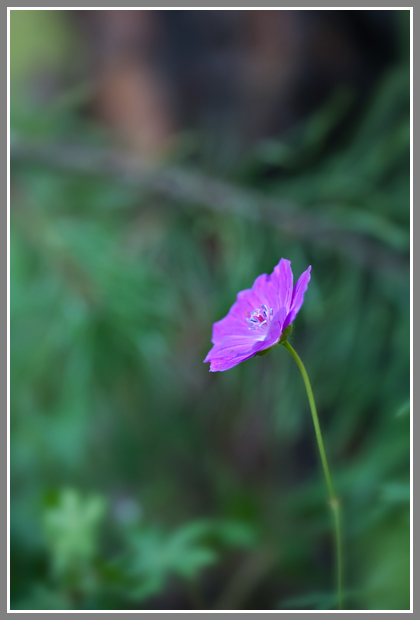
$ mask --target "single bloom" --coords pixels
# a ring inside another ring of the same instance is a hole
[[[292,324],[304,301],[304,295],[310,280],[311,265],[303,272],[293,288],[293,275],[289,260],[282,258],[271,275],[261,274],[255,281],[251,289],[247,289],[238,293],[237,299],[225,317],[213,325],[212,340],[213,346],[203,362],[210,362],[210,372],[227,370],[247,359],[278,344],[286,329]]]

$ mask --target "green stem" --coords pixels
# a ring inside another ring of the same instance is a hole
[[[320,427],[311,385],[305,368],[299,356],[287,340],[282,343],[291,354],[295,360],[301,372],[305,384],[311,411],[317,441],[320,455],[330,498],[330,505],[332,510],[334,522],[336,551],[338,607],[342,610],[342,549],[341,540],[340,509],[339,502],[335,495],[332,484],[325,451]]]

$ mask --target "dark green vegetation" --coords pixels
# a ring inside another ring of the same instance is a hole
[[[290,259],[296,277],[311,263],[312,280],[290,339],[305,364],[312,383],[335,488],[342,502],[345,574],[345,603],[348,609],[409,609],[410,410],[409,405],[409,79],[406,57],[401,62],[386,73],[361,114],[333,140],[329,139],[346,108],[346,93],[337,93],[326,105],[281,141],[272,140],[222,171],[204,157],[194,170],[183,153],[161,173],[130,173],[89,160],[89,153],[113,146],[78,113],[86,93],[74,93],[47,108],[12,98],[11,288],[11,605],[13,609],[326,609],[335,607],[332,536],[325,484],[317,452],[307,398],[298,368],[283,346],[226,372],[210,374],[202,361],[210,347],[212,323],[225,315],[239,290],[249,287],[259,273],[269,273],[282,256]],[[15,54],[15,92],[19,92],[24,55]],[[206,173],[230,184],[212,195],[213,180],[196,176]],[[69,143],[81,145],[86,160],[71,154]],[[66,56],[66,39],[60,36],[54,45],[64,44],[55,62]],[[36,138],[40,147],[34,154],[27,144]]]

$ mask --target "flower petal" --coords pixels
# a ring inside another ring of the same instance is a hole
[[[248,338],[250,342],[254,342],[264,339],[266,334],[262,331],[249,330],[249,325],[247,321],[255,310],[259,308],[264,304],[275,313],[278,309],[278,300],[268,274],[261,274],[255,281],[251,289],[246,289],[237,293],[237,300],[230,309],[226,317],[214,324],[213,328],[212,341],[215,345],[221,337],[229,335],[240,335]]]
[[[214,372],[227,370],[252,357],[256,354],[254,352],[247,355],[242,355],[229,359],[223,358],[219,358],[210,360],[210,366],[209,371]]]
[[[254,356],[257,352],[262,351],[275,345],[280,339],[287,312],[286,308],[282,307],[274,316],[271,322],[267,333],[265,339],[251,343],[238,337],[226,337],[224,342],[219,342],[215,344],[203,362],[210,362],[210,372],[221,371],[229,369]]]
[[[219,342],[213,346],[206,357],[204,361],[207,362],[216,359],[223,358],[230,359],[241,355],[252,354],[254,343],[245,342],[236,342],[235,340],[226,338],[224,342]]]
[[[290,311],[285,321],[284,328],[293,322],[303,303],[304,299],[304,295],[307,289],[310,279],[311,266],[309,266],[307,270],[301,274],[294,287],[293,292],[291,303]]]
[[[273,286],[272,275],[262,274],[255,281],[252,287],[252,291],[253,295],[252,300],[255,300],[256,304],[253,309],[260,308],[264,304],[270,309],[272,308],[275,314],[279,308],[279,299],[275,287]]]
[[[246,319],[251,316],[251,312],[243,309],[241,313],[238,312],[232,307],[227,316],[220,320],[213,325],[212,340],[213,344],[215,344],[224,338],[234,338],[246,340],[251,344],[260,339],[262,335],[255,331],[250,330]]]
[[[277,343],[280,339],[282,332],[287,313],[287,309],[283,306],[273,317],[265,340],[264,341],[262,349],[263,350],[272,346]]]
[[[264,349],[264,341],[258,341],[250,345],[238,344],[226,341],[224,344],[216,344],[207,355],[204,362],[210,362],[211,364],[210,371],[225,370],[232,367],[253,356],[260,350]]]
[[[291,304],[293,288],[293,275],[289,260],[282,258],[279,263],[274,269],[273,273],[271,276],[272,285],[278,300],[278,304],[277,309],[285,307],[288,313],[289,312]]]

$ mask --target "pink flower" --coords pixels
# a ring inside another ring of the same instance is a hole
[[[213,346],[203,362],[210,362],[210,372],[227,370],[247,359],[280,343],[281,338],[288,326],[292,324],[304,301],[304,294],[307,289],[310,278],[311,265],[301,275],[293,288],[293,274],[288,260],[282,258],[271,275],[263,274],[256,279],[251,289],[247,289],[238,293],[237,299],[225,317],[213,325],[212,341]]]

